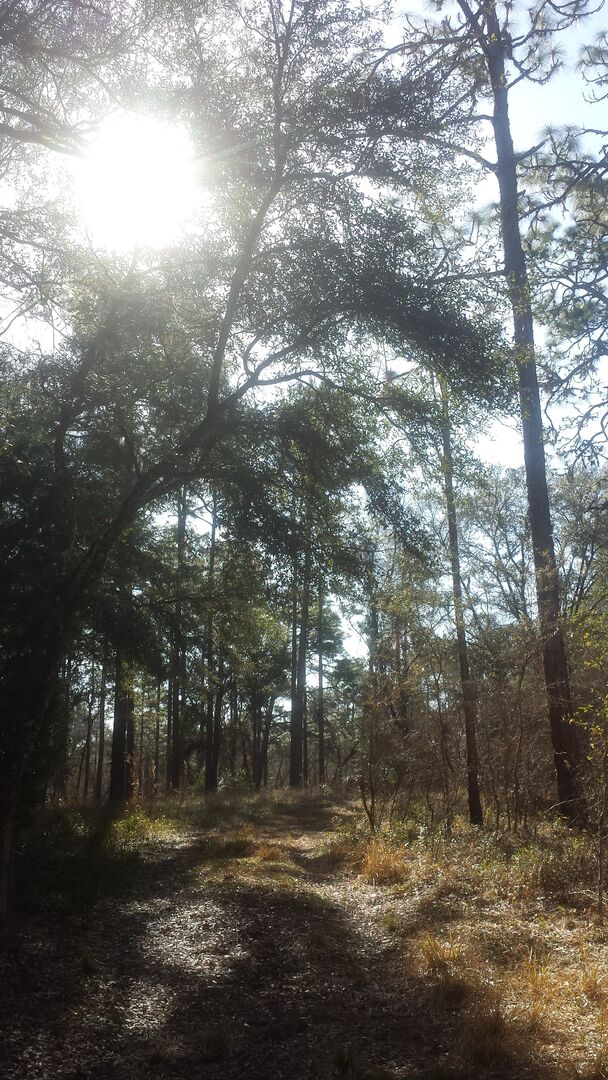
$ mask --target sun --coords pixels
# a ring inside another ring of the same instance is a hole
[[[106,118],[75,169],[76,196],[91,240],[96,246],[127,253],[136,247],[160,248],[176,240],[194,214],[198,192],[195,161],[192,144],[184,129],[153,116],[122,112]]]

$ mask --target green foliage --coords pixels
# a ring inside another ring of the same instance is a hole
[[[156,815],[150,816],[143,807],[136,807],[126,811],[120,818],[112,822],[104,840],[104,845],[109,852],[120,854],[139,851],[145,844],[159,840],[173,839],[177,832],[176,822],[169,818]]]

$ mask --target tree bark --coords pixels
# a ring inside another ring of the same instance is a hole
[[[269,744],[274,710],[275,698],[272,696],[267,705],[263,726],[260,753],[261,767],[260,786],[268,787],[268,762]]]
[[[318,779],[319,785],[325,784],[325,721],[324,704],[323,633],[323,583],[320,575],[319,580],[318,607],[318,688],[317,711],[318,746]]]
[[[291,700],[290,721],[290,764],[289,783],[291,787],[300,787],[302,783],[302,717],[298,693],[298,555],[294,553],[292,575],[292,614],[291,637],[291,672],[290,695]]]
[[[88,796],[89,783],[90,775],[90,765],[93,719],[93,708],[95,688],[95,662],[92,661],[91,669],[90,692],[87,715],[87,721],[85,751],[83,799],[86,803]]]
[[[129,707],[126,714],[126,744],[125,767],[125,796],[128,801],[134,797],[136,785],[135,780],[135,707],[133,696],[129,693]]]
[[[206,704],[205,768],[205,791],[212,792],[217,790],[217,768],[215,760],[215,695],[213,665],[214,655],[214,639],[213,610],[211,606],[206,627],[206,677],[207,681]],[[213,493],[209,559],[208,578],[208,595],[209,603],[213,606],[213,596],[215,569],[217,526],[217,494]]]
[[[230,718],[229,723],[228,753],[229,765],[231,779],[234,779],[236,775],[236,764],[238,732],[238,688],[234,674],[231,674],[229,684],[229,714]]]
[[[127,766],[127,758],[129,738],[129,724],[132,728],[132,718],[134,703],[130,692],[128,668],[123,656],[120,646],[116,656],[114,722],[113,728],[111,758],[109,799],[113,805],[120,806],[126,800],[128,779]]]
[[[144,732],[145,710],[146,696],[145,692],[146,688],[145,679],[142,674],[141,689],[142,698],[141,705],[139,737],[138,770],[138,794],[141,799],[144,795]]]
[[[53,779],[53,797],[64,801],[67,797],[68,765],[68,748],[70,729],[71,711],[72,662],[72,658],[69,654],[64,660],[61,678],[61,685],[63,689],[65,713],[61,712],[60,747]]]
[[[95,793],[94,797],[96,805],[101,802],[102,795],[105,749],[105,714],[107,679],[108,655],[108,641],[104,638],[101,679],[100,686],[99,717],[98,752],[95,786]]]
[[[440,381],[442,417],[443,469],[444,489],[448,526],[448,530],[458,656],[464,715],[467,764],[467,780],[469,819],[472,826],[483,826],[483,813],[479,788],[477,740],[476,736],[477,718],[477,706],[475,685],[471,677],[465,628],[459,548],[458,526],[453,481],[453,458],[451,440],[451,431],[447,391],[444,382]]]
[[[159,785],[160,753],[160,725],[161,703],[161,681],[159,678],[157,682],[156,705],[155,730],[154,753],[154,768],[153,791],[154,795],[158,795]]]
[[[527,265],[520,232],[517,158],[514,151],[508,107],[508,75],[505,62],[506,42],[493,4],[485,6],[485,27],[481,26],[466,0],[457,0],[482,49],[490,79],[493,102],[493,126],[497,158],[496,174],[499,188],[501,229],[504,253],[504,267],[512,310],[517,367],[530,527],[532,537],[544,676],[550,730],[556,774],[559,810],[571,825],[584,825],[588,817],[587,807],[580,788],[578,747],[575,727],[572,723],[572,705],[566,650],[560,618],[559,585],[547,483],[541,405],[535,356],[534,327]]]
[[[167,683],[166,718],[166,759],[165,782],[165,790],[168,795],[171,790],[172,766],[171,768],[172,750],[172,716],[173,698],[172,679],[170,676]]]
[[[212,721],[209,733],[209,753],[207,757],[205,780],[205,791],[217,792],[219,777],[219,760],[220,756],[222,728],[221,723],[224,691],[223,670],[223,662],[221,655],[218,664],[217,679],[212,710]]]
[[[172,676],[171,741],[170,778],[170,788],[175,791],[179,789],[181,781],[182,765],[181,730],[180,704],[182,695],[183,669],[183,662],[181,636],[182,611],[183,607],[182,596],[186,538],[187,504],[185,489],[182,488],[178,496],[177,507],[177,558],[176,581],[175,626],[172,638],[171,666]]]
[[[300,771],[299,784],[291,786],[299,786],[303,783],[308,784],[308,742],[306,688],[307,658],[309,627],[310,573],[312,560],[310,542],[307,537],[304,559],[302,582],[302,598],[297,652],[296,675],[296,692],[295,696],[296,712],[295,728],[299,736],[300,752]]]

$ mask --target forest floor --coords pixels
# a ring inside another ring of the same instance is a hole
[[[150,822],[138,810],[122,823],[122,859],[72,864],[67,858],[55,878],[46,871],[44,899],[31,900],[37,883],[27,874],[12,932],[4,939],[0,978],[0,1076],[5,1080],[214,1080],[242,1077],[252,1080],[462,1080],[475,1077],[546,1078],[582,1076],[572,1062],[585,1059],[585,1080],[606,1077],[603,1041],[604,982],[598,966],[607,940],[604,928],[576,909],[561,908],[550,922],[528,901],[527,915],[497,895],[480,903],[465,880],[466,869],[447,879],[436,862],[405,882],[393,880],[386,848],[368,850],[366,875],[351,857],[354,808],[317,796],[262,801],[218,812],[200,828],[192,815]],[[554,990],[550,961],[540,963],[530,944],[539,934],[551,937],[561,958],[560,985],[570,1015],[564,1023],[553,1020]],[[500,982],[525,969],[526,1008],[520,992],[515,1007]],[[594,1015],[583,1031],[568,1002],[584,1016]],[[581,981],[581,948],[585,953],[586,990]],[[578,982],[563,973],[575,962]]]

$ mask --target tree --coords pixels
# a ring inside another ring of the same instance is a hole
[[[448,395],[444,384],[440,383],[440,392],[442,427],[443,461],[442,461],[454,603],[454,613],[456,629],[459,666],[462,690],[467,756],[467,776],[469,817],[471,825],[483,825],[483,814],[479,787],[477,741],[476,731],[477,719],[476,690],[471,675],[466,637],[459,546],[458,524],[454,491],[454,465]]]
[[[0,908],[4,908],[14,820],[25,771],[57,689],[58,674],[89,598],[99,585],[114,550],[139,517],[190,482],[213,479],[223,454],[260,410],[254,393],[297,379],[340,379],[345,391],[360,383],[366,365],[354,365],[350,324],[356,334],[386,335],[432,350],[460,380],[484,377],[488,351],[483,335],[458,309],[456,297],[419,279],[413,222],[401,222],[411,243],[390,268],[378,245],[394,246],[396,211],[373,213],[358,178],[364,174],[382,183],[389,169],[378,117],[400,110],[402,137],[411,132],[412,159],[417,159],[421,125],[436,123],[410,81],[368,78],[374,40],[367,11],[335,0],[288,6],[273,0],[267,9],[237,13],[228,39],[224,32],[224,10],[210,17],[209,34],[203,43],[186,4],[166,37],[159,33],[158,61],[166,74],[178,62],[188,89],[171,102],[209,152],[208,186],[218,211],[214,223],[181,258],[140,253],[130,260],[64,251],[65,261],[78,266],[77,283],[67,273],[58,285],[66,334],[62,350],[10,372],[4,390],[9,432],[3,455],[2,539],[7,557],[7,606],[2,628],[0,787],[2,842]],[[164,84],[150,91],[151,101],[166,103]]]
[[[439,25],[426,20],[402,47],[408,55],[417,50],[426,65],[430,54],[449,71],[466,71],[468,80],[468,113],[461,113],[462,132],[479,121],[491,122],[497,161],[489,163],[465,137],[460,143],[449,142],[452,149],[481,163],[496,176],[499,190],[499,207],[505,279],[513,321],[513,345],[518,380],[530,524],[533,545],[542,652],[549,719],[554,755],[560,810],[572,824],[585,822],[585,806],[578,775],[579,761],[575,729],[571,722],[572,706],[563,631],[560,622],[559,587],[547,483],[542,414],[535,351],[531,285],[520,225],[519,167],[537,148],[524,154],[515,152],[509,115],[509,90],[521,78],[546,81],[558,65],[556,54],[544,46],[551,35],[564,31],[589,10],[585,0],[557,8],[543,0],[512,26],[510,4],[501,9],[492,1],[470,6],[467,0],[457,0],[459,14],[445,16]],[[477,113],[477,97],[491,101],[491,116]]]

